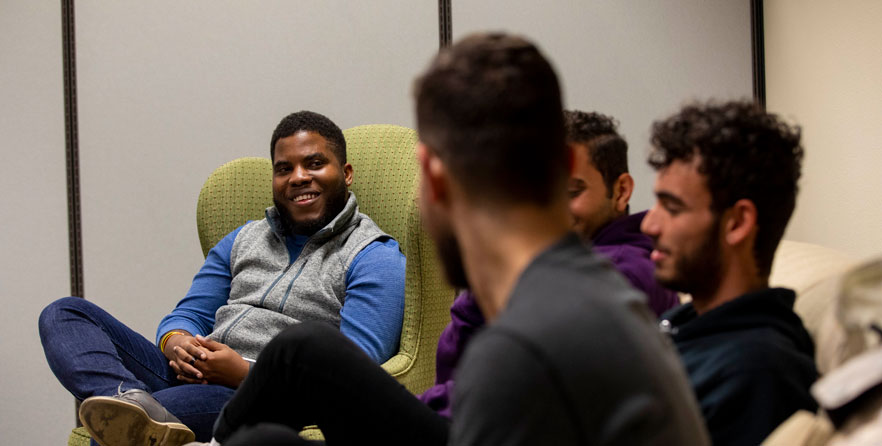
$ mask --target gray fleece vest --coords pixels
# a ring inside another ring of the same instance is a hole
[[[232,278],[230,296],[226,304],[217,309],[214,330],[209,337],[229,346],[244,357],[256,359],[258,354],[271,339],[288,326],[303,321],[323,321],[339,326],[341,309],[345,299],[346,285],[345,277],[351,263],[358,253],[373,241],[388,236],[367,216],[359,212],[354,194],[350,194],[343,210],[328,224],[310,237],[295,261],[291,263],[278,211],[274,206],[266,210],[266,219],[246,224],[237,235],[232,248],[230,262]]]

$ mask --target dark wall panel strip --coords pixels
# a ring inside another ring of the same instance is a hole
[[[753,63],[753,88],[754,98],[764,109],[766,105],[764,42],[763,0],[751,0],[751,32]]]
[[[70,277],[71,296],[85,297],[83,277],[80,193],[78,140],[76,73],[75,31],[74,0],[62,0],[62,24],[64,103],[66,152],[67,186]]]
[[[77,110],[74,0],[61,0],[62,20],[63,77],[67,187],[70,279],[70,292],[72,296],[85,297],[83,281],[82,244],[79,167]],[[81,426],[78,414],[80,402],[76,400],[75,407],[75,423],[77,427]]]
[[[452,36],[452,23],[451,0],[439,0],[439,48],[445,48],[451,44]]]

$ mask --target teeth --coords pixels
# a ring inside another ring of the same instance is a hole
[[[292,200],[295,201],[299,201],[308,200],[316,197],[319,195],[316,193],[309,193],[305,194],[302,194],[297,196]]]

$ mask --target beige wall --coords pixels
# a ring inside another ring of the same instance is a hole
[[[765,4],[765,20],[767,103],[769,109],[802,126],[806,154],[797,208],[787,233],[786,238],[826,245],[859,257],[882,254],[882,173],[882,25],[882,2],[875,0],[806,1],[802,0],[767,0]]]
[[[594,110],[613,115],[620,121],[620,129],[629,143],[629,167],[636,183],[630,207],[635,211],[647,209],[654,201],[651,191],[655,175],[646,163],[650,123],[674,112],[686,101],[711,98],[750,98],[752,93],[749,1],[667,0],[663,1],[627,0],[578,1],[484,0],[453,3],[453,29],[455,37],[475,30],[498,29],[522,33],[536,41],[554,63],[563,85],[565,106],[585,110]]]
[[[66,180],[65,161],[60,2],[32,1],[0,1],[0,181],[0,208],[4,225],[0,233],[0,395],[0,442],[7,444],[38,445],[62,444],[74,422],[74,400],[57,382],[46,364],[37,329],[37,318],[43,307],[53,300],[69,293]]]
[[[183,297],[203,260],[195,225],[196,199],[206,177],[223,163],[242,156],[268,157],[271,133],[283,115],[307,108],[326,114],[343,128],[375,122],[411,126],[410,82],[438,47],[436,6],[430,2],[399,1],[361,2],[316,0],[292,2],[285,0],[254,2],[202,0],[196,1],[105,2],[77,1],[78,86],[83,203],[84,273],[88,298],[152,340],[159,320]]]

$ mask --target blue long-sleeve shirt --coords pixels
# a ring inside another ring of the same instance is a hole
[[[340,331],[361,348],[377,362],[383,362],[397,353],[404,310],[405,259],[394,239],[388,238],[371,242],[354,258],[346,275],[346,294],[341,313]],[[226,303],[230,294],[232,278],[230,260],[233,244],[242,226],[225,237],[210,250],[202,267],[196,275],[188,292],[172,312],[163,318],[157,330],[157,345],[163,334],[175,329],[185,330],[192,334],[207,335],[213,331],[216,310]],[[304,236],[286,236],[286,242],[291,262],[297,259],[308,238]]]

